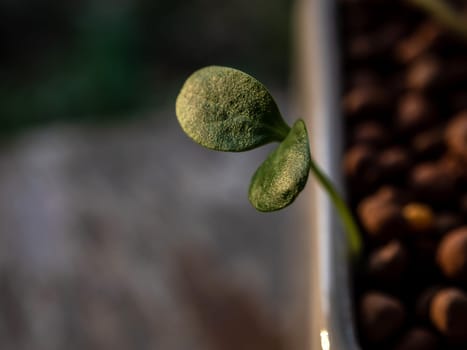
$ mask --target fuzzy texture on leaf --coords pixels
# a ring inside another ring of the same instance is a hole
[[[308,177],[311,159],[307,133],[305,124],[302,120],[298,120],[294,125],[286,138],[268,157],[257,170],[252,179],[249,191],[249,197],[250,201],[257,210],[265,212],[273,211],[281,209],[292,203],[304,187]]]
[[[249,75],[233,68],[214,66],[210,66],[201,69],[193,73],[184,84],[177,98],[176,105],[176,113],[180,124],[185,133],[195,141],[205,147],[220,151],[245,151],[273,141],[282,141],[290,129],[283,120],[275,102],[266,88],[258,81]]]

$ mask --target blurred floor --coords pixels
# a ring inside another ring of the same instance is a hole
[[[236,329],[235,322],[243,326],[229,336],[241,344],[249,323],[263,331],[254,332],[268,338],[264,344],[276,344],[278,349],[290,342],[301,316],[297,290],[300,286],[297,249],[301,234],[294,223],[294,208],[272,214],[257,213],[247,201],[248,179],[271,147],[241,154],[215,153],[197,146],[181,132],[172,111],[160,111],[140,120],[109,126],[56,126],[29,132],[11,142],[3,144],[0,155],[0,348],[5,349],[53,350],[58,349],[194,349],[219,348],[219,339],[212,338],[206,317],[216,320],[223,314],[222,327]],[[244,341],[245,349],[261,349],[263,345]],[[224,309],[233,297],[241,306]]]

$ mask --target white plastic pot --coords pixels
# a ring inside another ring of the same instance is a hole
[[[342,132],[343,122],[340,106],[340,81],[338,69],[339,56],[337,34],[336,2],[331,0],[298,0],[296,4],[295,19],[296,77],[298,88],[299,109],[302,117],[306,120],[311,144],[311,151],[315,160],[341,191],[343,182],[341,176]],[[355,350],[359,349],[356,339],[352,309],[350,270],[346,239],[336,213],[326,194],[319,187],[311,177],[307,185],[312,187],[308,209],[307,229],[309,233],[309,300],[307,342],[306,350]]]

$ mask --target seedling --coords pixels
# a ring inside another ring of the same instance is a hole
[[[273,98],[265,86],[248,74],[232,68],[216,66],[209,66],[194,72],[183,85],[176,102],[176,112],[178,120],[185,133],[197,143],[212,150],[236,152],[247,151],[271,142],[279,142],[278,147],[272,151],[256,171],[252,178],[249,189],[249,200],[256,209],[263,212],[269,212],[281,209],[291,204],[305,186],[310,171],[329,195],[346,229],[351,253],[354,257],[358,257],[361,250],[361,234],[347,205],[332,183],[311,157],[307,131],[304,121],[299,119],[290,128],[283,119]]]

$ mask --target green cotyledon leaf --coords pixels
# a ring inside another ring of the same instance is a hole
[[[232,68],[217,66],[209,66],[194,72],[187,80],[183,86],[176,100],[176,114],[183,131],[196,142],[210,149],[236,152],[249,150],[270,142],[283,140],[290,130],[289,126],[284,122],[276,104],[268,90],[258,81],[246,73]]]
[[[286,138],[279,145],[267,158],[257,170],[252,179],[249,190],[249,199],[253,206],[260,211],[267,212],[281,209],[292,203],[304,187],[308,177],[311,159],[307,133],[305,124],[302,120],[298,120],[293,126]]]

